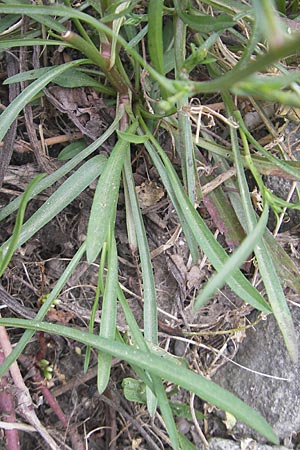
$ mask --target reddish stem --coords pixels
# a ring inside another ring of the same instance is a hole
[[[74,425],[68,428],[69,424],[67,418],[63,412],[55,398],[45,384],[45,381],[39,371],[37,367],[34,367],[33,379],[35,383],[36,387],[41,393],[46,401],[62,424],[64,428],[68,431],[68,435],[69,435],[72,442],[72,448],[75,450],[84,450],[85,448],[82,439]],[[20,355],[19,359],[23,367],[28,369],[32,365],[31,360],[24,356]]]
[[[11,390],[11,384],[10,384],[7,372],[0,380],[0,410],[2,413],[2,420],[7,423],[16,423],[16,418],[13,397]],[[6,440],[6,446],[7,450],[20,450],[19,440],[18,433],[17,429],[12,429],[10,430],[5,430]],[[0,364],[2,364],[5,358],[5,357],[2,351],[0,351]]]
[[[39,339],[39,343],[40,349],[36,357],[36,360],[39,361],[45,358],[46,350],[46,348],[45,335],[43,331],[41,331],[38,333]]]

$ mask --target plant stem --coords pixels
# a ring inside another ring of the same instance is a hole
[[[127,86],[123,79],[120,75],[115,66],[109,69],[110,63],[110,58],[105,56],[101,55],[97,48],[78,35],[70,31],[66,31],[68,32],[62,34],[62,39],[67,42],[73,45],[85,55],[94,63],[101,68],[107,78],[110,82],[118,91],[122,96],[128,92],[129,86]]]

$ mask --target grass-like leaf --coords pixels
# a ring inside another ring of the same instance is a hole
[[[150,0],[148,3],[148,47],[151,60],[153,66],[159,73],[163,75],[165,74],[163,54],[163,0]]]
[[[94,298],[93,305],[91,309],[89,324],[89,332],[93,333],[96,315],[98,308],[99,303],[100,295],[104,293],[104,272],[107,256],[107,242],[105,242],[102,249],[99,266],[98,271],[98,280]],[[84,372],[87,372],[90,360],[91,352],[91,347],[87,345],[86,350],[84,364]]]
[[[198,15],[195,10],[191,10],[191,15],[181,11],[178,12],[179,16],[183,21],[185,23],[192,29],[198,31],[202,33],[207,33],[221,31],[234,26],[235,24],[234,20],[230,16],[226,15],[220,15],[216,17],[211,16],[206,14]]]
[[[98,155],[87,162],[65,181],[49,198],[28,220],[23,226],[17,243],[16,248],[20,247],[23,244],[68,205],[101,173],[106,165],[106,158],[102,155]],[[5,255],[13,238],[11,238],[1,246],[4,255]]]
[[[20,319],[0,319],[0,325],[8,327],[27,328],[31,330],[40,331],[63,336],[93,347],[98,350],[105,352],[113,356],[129,362],[129,363],[141,368],[152,374],[164,379],[168,380],[193,392],[205,401],[210,403],[230,413],[257,431],[271,442],[278,445],[279,440],[270,426],[263,417],[235,396],[222,388],[213,382],[180,365],[177,365],[152,353],[146,353],[140,350],[118,342],[112,341],[72,328],[44,322],[32,321]]]
[[[214,266],[216,270],[221,270],[228,257],[225,251],[216,240],[204,221],[197,212],[184,191],[173,166],[165,153],[154,137],[151,136],[149,141],[146,142],[145,145],[152,159],[155,160],[157,156],[155,150],[159,153],[169,177],[169,183],[165,186],[168,192],[171,185],[170,195],[175,196],[177,201],[174,205],[176,209],[179,208],[179,218],[184,214],[194,238],[200,247]],[[271,308],[255,288],[251,284],[239,270],[228,278],[227,283],[237,295],[245,301],[261,311],[267,312],[271,312]],[[146,125],[142,122],[143,128],[147,130]]]
[[[43,179],[33,188],[30,198],[32,198],[47,188],[53,185],[57,181],[63,177],[72,170],[80,163],[88,157],[102,145],[113,133],[116,129],[123,114],[124,114],[124,110],[121,106],[116,114],[115,120],[107,130],[100,137],[65,164],[54,172]],[[21,194],[14,200],[6,206],[0,210],[0,221],[7,217],[12,213],[18,209],[21,203],[24,194]]]
[[[201,307],[206,304],[216,291],[226,284],[226,280],[230,274],[238,269],[243,263],[253,250],[255,246],[260,240],[264,233],[267,224],[269,208],[267,204],[258,223],[250,234],[248,235],[240,246],[226,262],[221,270],[219,270],[217,274],[212,277],[197,297],[194,306],[194,310],[197,311]]]
[[[157,310],[155,286],[153,271],[150,252],[141,212],[139,206],[131,166],[130,155],[127,151],[127,155],[124,166],[124,173],[129,196],[131,211],[132,211],[133,219],[141,265],[143,283],[144,305],[143,311],[144,313],[144,335],[146,340],[157,345],[158,341],[158,329]],[[157,401],[155,396],[152,391],[146,388],[147,400],[147,404],[150,415],[153,416],[155,412]],[[152,381],[155,385],[155,380]]]
[[[75,67],[90,62],[85,59],[80,59],[59,66],[49,70],[49,71],[24,89],[20,95],[11,103],[9,105],[0,116],[0,140],[2,140],[9,128],[23,108],[48,84],[52,81],[58,76],[70,69]]]
[[[0,50],[2,50],[12,48],[37,45],[45,46],[45,45],[49,46],[53,45],[54,46],[58,46],[62,45],[60,40],[49,39],[49,40],[45,39],[35,38],[36,39],[28,38],[21,39],[19,38],[14,38],[16,39],[11,39],[1,40],[0,43]],[[70,45],[65,43],[66,47],[74,47]]]
[[[298,179],[299,175],[299,168],[297,165],[291,163],[291,161],[280,160],[280,159],[275,157],[272,153],[267,151],[264,147],[259,144],[248,130],[241,116],[240,111],[234,111],[233,113],[235,118],[239,124],[242,130],[245,134],[250,143],[253,144],[256,149],[266,157],[269,161],[273,163],[275,167],[277,167],[283,171],[290,175],[295,179]]]
[[[85,244],[82,244],[60,277],[55,286],[46,298],[45,302],[43,303],[36,316],[36,320],[43,320],[47,313],[51,307],[54,301],[59,295],[60,292],[78,265],[85,252]],[[8,355],[0,367],[0,379],[4,374],[8,369],[9,369],[11,365],[19,356],[23,351],[26,346],[34,334],[35,331],[27,330],[23,335],[18,341],[12,352]]]
[[[133,365],[133,368],[137,374],[145,383],[149,387],[154,390],[157,398],[158,404],[161,410],[164,421],[174,448],[174,449],[178,449],[178,435],[172,412],[162,381],[157,377],[152,377],[153,381],[151,388],[149,385],[149,377],[143,376],[143,372],[138,367]],[[142,334],[124,295],[119,285],[118,290],[118,298],[124,313],[134,344],[140,349],[147,353],[150,353],[149,345],[146,342]]]
[[[8,30],[15,24],[19,21],[21,16],[11,15],[7,15],[3,17],[1,17],[0,22],[0,33],[6,32]]]
[[[70,68],[61,75],[57,76],[54,81],[59,86],[72,88],[85,86],[88,87],[93,87],[99,90],[105,90],[103,85],[93,78],[89,76],[81,70],[73,67],[70,71]],[[51,70],[55,67],[51,68],[47,67],[45,68],[35,69],[20,73],[11,77],[6,79],[3,84],[10,84],[23,81],[29,81],[33,80],[38,79]]]
[[[23,222],[26,208],[27,204],[30,199],[30,196],[33,189],[41,179],[45,177],[45,174],[41,174],[32,180],[29,184],[24,193],[17,216],[15,225],[11,239],[6,252],[3,256],[2,253],[4,252],[0,248],[0,277],[2,276],[10,261],[18,245],[18,242]]]
[[[113,231],[111,229],[109,242],[107,248],[107,273],[103,295],[101,319],[100,332],[100,336],[111,340],[115,340],[117,311],[117,299],[118,277],[118,258],[116,244]],[[112,357],[108,353],[99,352],[98,357],[98,369],[97,384],[99,394],[103,393],[107,386],[109,381]]]
[[[297,338],[293,321],[282,287],[266,245],[263,240],[255,248],[255,254],[257,259],[258,265],[274,315],[281,332],[288,351],[293,362],[297,364],[298,358],[298,349]]]
[[[137,134],[132,134],[121,131],[117,131],[118,136],[124,140],[125,141],[129,143],[137,144],[141,144],[145,143],[148,139],[148,137],[144,135],[143,136],[135,135]]]
[[[86,148],[86,142],[82,139],[79,140],[74,142],[73,142],[65,147],[64,148],[59,154],[57,159],[61,161],[69,160],[76,156],[82,151]]]
[[[121,27],[126,18],[125,11],[128,11],[128,6],[129,8],[132,2],[130,1],[124,1],[120,2],[116,2],[115,14],[121,16],[113,20],[112,29],[114,33],[111,44],[111,51],[110,64],[109,69],[115,65],[116,59],[116,55],[118,54],[117,41],[117,36],[119,35]]]
[[[129,144],[121,138],[117,143],[112,151],[105,168],[99,180],[96,190],[91,211],[88,227],[87,242],[87,258],[89,263],[93,262],[101,251],[104,242],[107,237],[108,229],[112,222],[116,212],[116,208],[119,191],[120,180],[121,172],[126,154]],[[127,130],[130,135],[137,129],[137,123],[133,123]]]
[[[296,362],[298,359],[298,351],[297,340],[292,318],[284,295],[280,281],[278,277],[271,257],[265,244],[264,238],[255,246],[254,251],[258,265],[274,315],[281,331],[287,348],[293,361]],[[256,224],[256,217],[252,204],[240,154],[239,144],[236,130],[231,128],[231,137],[232,147],[235,158],[235,165],[240,193],[246,219],[246,226],[248,233],[252,233]],[[233,102],[227,93],[224,98],[229,110],[230,114],[233,115],[234,107]],[[246,137],[243,130],[239,130],[244,143],[245,150],[248,154],[249,163],[251,160],[251,156],[248,149]]]
[[[191,253],[193,261],[197,261],[199,254],[198,245],[194,237],[189,225],[187,221],[184,213],[181,209],[177,199],[171,182],[170,181],[167,170],[162,161],[149,141],[148,140],[145,144],[146,149],[148,150],[151,156],[153,162],[167,191],[171,201],[175,208],[179,218],[180,223],[187,241],[188,247]],[[138,131],[142,134],[142,129]]]
[[[173,106],[173,102],[177,100],[178,96],[185,95],[188,91],[191,96],[198,93],[221,92],[225,92],[233,88],[234,85],[252,74],[263,70],[271,64],[279,60],[297,52],[299,46],[300,34],[295,33],[293,37],[280,46],[275,48],[271,48],[269,52],[259,57],[254,61],[242,68],[234,69],[212,81],[196,82],[189,81],[171,80],[163,76],[147,63],[139,53],[129,45],[119,34],[117,40],[125,49],[141,66],[147,70],[153,79],[159,82],[160,86],[171,94],[175,94],[176,98],[169,101],[165,106],[168,110]],[[114,37],[114,34],[110,28],[89,15],[68,7],[62,6],[57,7],[51,6],[51,14],[62,17],[77,18],[90,25],[101,33],[105,33],[109,36]],[[0,5],[0,12],[13,14],[38,15],[49,15],[49,7],[29,5]],[[297,104],[297,97],[294,102]]]

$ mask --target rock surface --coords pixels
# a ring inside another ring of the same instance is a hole
[[[245,441],[241,443],[226,439],[216,438],[209,440],[210,450],[290,450],[286,447],[282,446],[271,446],[263,444],[258,444],[253,441],[247,442]]]
[[[300,160],[300,148],[299,144],[300,140],[300,128],[299,121],[294,122],[290,121],[284,128],[282,133],[283,143],[283,148],[286,154],[286,158]],[[265,184],[274,194],[284,200],[287,200],[290,190],[292,186],[292,182],[285,177],[271,176],[265,178]],[[300,211],[296,209],[292,209],[288,208],[286,212],[285,218],[280,228],[281,232],[289,230],[298,225],[300,220]],[[271,211],[268,225],[271,230],[276,226],[276,220],[272,211]],[[295,191],[290,201],[290,202],[297,203],[300,201]],[[298,180],[297,187],[299,190],[300,184]],[[281,159],[280,152],[277,156]]]
[[[274,318],[270,315],[267,320],[259,323],[255,330],[251,329],[247,332],[247,337],[237,353],[235,361],[245,368],[229,363],[219,369],[214,379],[218,384],[232,392],[260,413],[273,427],[275,432],[286,446],[290,439],[300,432],[300,397],[299,393],[300,383],[299,370],[298,366],[292,363],[284,345],[282,337]],[[236,438],[245,437],[251,437],[261,443],[266,443],[264,439],[244,424],[237,422],[232,433]],[[300,342],[300,308],[293,307],[292,312],[298,340]],[[268,375],[264,377],[261,373]]]

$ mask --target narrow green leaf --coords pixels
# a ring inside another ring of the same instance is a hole
[[[54,46],[59,46],[63,44],[60,40],[48,39],[50,40],[45,39],[35,38],[25,38],[23,39],[17,38],[14,39],[0,40],[0,50],[19,47],[28,46],[39,45],[43,46],[45,45],[49,46],[53,45]],[[65,43],[64,46],[69,47],[73,47],[72,45]]]
[[[180,445],[182,450],[197,450],[197,449],[194,444],[193,444],[187,439],[185,435],[181,433],[177,433],[179,434],[179,439]]]
[[[134,224],[141,264],[143,284],[144,302],[143,314],[144,318],[144,335],[146,340],[154,344],[158,344],[158,325],[157,312],[156,295],[154,278],[150,252],[143,221],[142,215],[139,207],[132,170],[129,151],[127,153],[124,166],[124,173],[130,201],[130,208],[132,212]],[[157,404],[157,400],[154,393],[148,388],[146,389],[147,401],[147,405],[150,415],[154,416]],[[153,378],[153,384],[156,385],[156,380]],[[156,388],[160,389],[159,383]]]
[[[88,226],[87,239],[87,258],[89,265],[94,261],[100,252],[107,235],[110,224],[115,216],[119,190],[121,172],[128,147],[128,143],[121,138],[114,147],[104,170],[98,182],[93,202]],[[137,123],[133,123],[128,129],[128,133],[131,134],[137,129]]]
[[[10,15],[6,15],[0,19],[0,33],[2,33],[9,30],[15,24],[17,24],[21,17],[22,16]]]
[[[265,244],[264,239],[254,247],[254,252],[257,259],[258,266],[274,315],[281,331],[287,348],[293,361],[297,363],[298,357],[298,351],[297,340],[292,318],[283,292],[282,287],[270,255]],[[248,185],[243,166],[237,133],[237,131],[231,127],[230,131],[231,135],[231,142],[235,160],[235,165],[237,173],[237,178],[246,221],[246,226],[248,233],[252,233],[256,223],[256,219],[255,212],[252,205]],[[258,182],[261,183],[261,181],[252,160],[246,136],[243,129],[240,129],[240,133],[244,147],[244,151],[249,164]],[[224,94],[224,99],[231,117],[234,114],[235,106],[229,94]]]
[[[196,10],[191,10],[192,14],[188,14],[181,11],[178,13],[183,22],[193,29],[202,33],[208,33],[220,31],[233,27],[236,23],[230,16],[224,15],[220,15],[216,17],[210,16],[205,14],[201,15],[197,14]]]
[[[74,157],[68,162],[51,174],[39,182],[37,186],[33,188],[31,198],[32,198],[47,188],[53,185],[57,181],[59,180],[72,170],[85,159],[88,157],[102,145],[113,133],[116,129],[122,116],[124,113],[124,108],[122,107],[117,110],[116,116],[113,122],[109,128],[97,139],[91,144]],[[9,216],[13,212],[17,210],[21,203],[24,194],[21,194],[14,200],[6,206],[0,210],[0,221]]]
[[[142,144],[146,142],[148,140],[148,136],[144,135],[140,136],[135,134],[130,134],[125,132],[119,131],[117,131],[118,136],[128,143],[138,144]]]
[[[120,15],[120,17],[114,19],[112,25],[112,29],[114,33],[114,35],[111,42],[111,47],[110,68],[114,66],[116,61],[116,55],[118,54],[117,41],[117,37],[120,33],[120,30],[123,23],[126,19],[126,13],[128,13],[128,8],[132,2],[130,1],[122,1],[120,2],[116,2],[116,5],[115,14]]]
[[[32,180],[29,184],[24,193],[20,207],[17,216],[12,236],[6,252],[2,258],[2,249],[1,247],[0,260],[0,277],[2,276],[10,261],[17,246],[24,218],[25,212],[26,207],[29,200],[30,200],[30,196],[33,189],[38,183],[41,179],[45,177],[45,174],[41,174]]]
[[[133,215],[134,224],[137,237],[138,247],[141,263],[143,283],[144,303],[144,334],[146,340],[154,344],[158,344],[158,335],[157,312],[155,285],[150,252],[142,216],[137,198],[130,160],[128,152],[124,168],[125,177],[126,181]]]
[[[8,106],[3,112],[0,117],[0,140],[2,140],[8,130],[10,126],[24,107],[49,83],[59,75],[63,73],[67,70],[86,63],[90,61],[84,59],[73,61],[51,69],[45,74],[24,89],[20,95],[12,102]]]
[[[163,0],[150,0],[148,3],[148,47],[151,60],[153,66],[160,74],[164,75],[165,73],[163,55]]]
[[[99,337],[89,333],[69,327],[43,322],[23,320],[24,319],[4,319],[0,318],[0,325],[8,327],[19,327],[63,336],[93,347],[99,350],[126,361],[143,369],[152,374],[170,381],[194,393],[204,400],[233,415],[257,431],[271,442],[275,444],[279,444],[279,440],[270,426],[263,417],[238,398],[215,383],[198,374],[190,370],[180,366],[176,366],[169,361],[151,353],[146,353],[142,351],[124,344]]]
[[[173,416],[162,381],[158,378],[155,378],[155,385],[149,386],[150,382],[149,377],[135,366],[133,368],[137,374],[147,385],[147,386],[154,390],[157,397],[158,403],[161,410],[164,421],[173,446],[174,450],[178,448],[178,436]],[[118,298],[124,313],[133,341],[138,348],[148,353],[150,353],[149,345],[146,343],[137,323],[123,293],[119,284],[118,289]]]
[[[274,263],[277,275],[280,279],[282,284],[285,284],[292,288],[296,293],[300,294],[300,273],[299,269],[295,263],[286,252],[270,231],[266,228],[264,235],[264,241],[267,246],[270,258]],[[232,180],[226,180],[226,188],[228,188],[228,196],[238,218],[240,223],[247,223],[241,202],[240,196],[235,192],[237,188],[236,183],[233,183]],[[220,167],[224,172],[229,169],[230,166],[224,161],[220,162]]]
[[[36,316],[36,320],[43,320],[55,300],[59,295],[60,292],[78,265],[85,252],[85,242],[77,251],[60,277],[55,286],[49,294],[39,310]],[[0,366],[0,379],[11,365],[20,355],[34,334],[34,331],[28,330],[18,340],[18,342],[11,352]]]
[[[115,340],[117,312],[117,298],[118,276],[118,258],[116,244],[113,231],[110,231],[111,234],[107,251],[108,255],[107,266],[107,273],[103,297],[101,318],[100,331],[100,336],[111,340]],[[112,356],[106,353],[100,352],[98,354],[98,368],[97,385],[99,394],[102,394],[107,387],[109,381],[110,375]]]
[[[179,217],[184,216],[187,222],[195,240],[213,265],[216,270],[221,270],[228,257],[225,251],[215,238],[210,230],[204,221],[195,209],[183,189],[180,181],[169,159],[154,137],[150,136],[150,140],[153,144],[153,148],[149,140],[145,144],[150,156],[154,160],[158,159],[155,150],[159,153],[168,174],[169,181],[165,186],[169,195],[176,198],[174,206],[178,212]],[[255,288],[251,284],[239,270],[227,279],[227,283],[236,294],[245,301],[261,311],[267,312],[271,312],[271,308]],[[144,122],[141,120],[143,128],[149,133]]]
[[[193,235],[184,213],[181,209],[176,197],[172,184],[169,179],[167,170],[162,161],[155,150],[150,141],[146,141],[145,146],[149,153],[154,164],[167,191],[172,203],[174,206],[178,215],[180,223],[187,241],[188,247],[191,253],[193,261],[197,261],[199,256],[198,245]],[[140,131],[142,133],[141,129]]]
[[[179,450],[178,434],[172,412],[171,406],[168,399],[162,382],[159,376],[155,376],[151,374],[151,377],[153,381],[154,391],[157,400],[161,411],[162,416],[172,444],[172,448],[175,450]],[[146,392],[147,394],[147,387]]]
[[[63,75],[58,75],[53,81],[58,85],[64,87],[69,87],[71,88],[87,86],[88,87],[102,88],[104,86],[93,78],[89,76],[79,69],[73,68],[65,71]],[[30,70],[13,76],[6,79],[3,84],[10,84],[23,81],[28,81],[37,79],[47,73],[55,67],[60,67],[58,66],[52,66],[51,68],[47,67],[42,67],[44,68]]]
[[[122,380],[122,387],[124,396],[128,401],[142,403],[146,403],[146,387],[144,383],[140,380],[139,380],[132,378],[127,377]]]
[[[266,205],[259,221],[253,230],[245,239],[239,247],[226,262],[221,270],[211,278],[197,297],[194,306],[194,310],[196,311],[206,304],[209,299],[214,295],[216,291],[225,285],[228,277],[240,267],[253,250],[255,246],[260,240],[264,233],[267,224],[269,207]]]
[[[176,147],[181,157],[182,164],[185,181],[186,186],[189,198],[194,205],[197,198],[196,188],[196,184],[199,180],[196,180],[196,167],[192,134],[191,122],[186,112],[182,110],[178,110],[178,131],[177,138],[178,142]],[[178,102],[178,107],[180,108],[187,103],[187,98],[184,103]]]
[[[279,16],[276,10],[274,0],[253,0],[252,3],[254,11],[256,21],[258,22],[261,31],[270,44],[270,45],[274,47],[282,45],[286,37],[284,27],[280,21]]]
[[[197,242],[207,256],[210,261],[218,271],[221,270],[228,257],[225,251],[214,237],[204,221],[190,202],[183,190],[178,179],[177,174],[173,172],[170,178],[171,182],[176,188],[176,192],[177,198],[182,210],[185,214],[188,221],[191,225],[191,229]],[[251,284],[240,271],[238,271],[227,278],[227,283],[237,295],[241,297],[245,301],[261,311],[270,312],[270,307],[259,293]]]
[[[79,154],[80,152],[86,148],[86,142],[83,140],[79,140],[77,141],[72,143],[68,145],[60,152],[58,156],[58,160],[62,161],[71,159],[75,156]]]
[[[30,81],[35,80],[48,72],[53,69],[53,66],[51,67],[45,67],[31,70],[19,73],[8,78],[4,80],[3,85],[8,85],[13,83],[17,83],[25,81]],[[54,67],[58,67],[59,66],[54,66]]]
[[[257,259],[259,270],[263,280],[272,310],[282,334],[286,346],[291,358],[294,363],[297,363],[298,359],[298,349],[297,338],[293,321],[282,287],[271,258],[263,239],[255,248],[255,254]]]
[[[27,15],[37,22],[41,23],[43,25],[49,29],[52,30],[56,31],[58,33],[63,33],[66,31],[66,27],[60,22],[62,22],[67,20],[67,16],[65,19],[61,19],[60,21],[53,19],[49,14],[46,16],[41,15],[37,14],[30,14],[30,11]]]
[[[16,248],[21,246],[47,223],[52,219],[76,198],[83,190],[87,188],[90,184],[103,170],[106,164],[106,158],[102,155],[98,155],[88,161],[82,166],[61,185],[49,198],[28,220],[23,226],[17,243]],[[4,255],[8,250],[11,240],[11,238],[1,246]]]
[[[99,303],[100,295],[104,293],[104,272],[106,260],[107,252],[107,242],[105,242],[102,249],[98,271],[98,280],[93,303],[91,310],[90,316],[89,327],[89,332],[93,333],[96,315],[98,308]],[[90,359],[91,351],[91,347],[86,345],[86,350],[84,364],[84,372],[86,373],[88,369]]]

